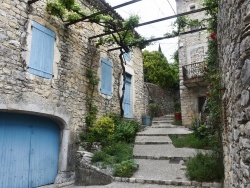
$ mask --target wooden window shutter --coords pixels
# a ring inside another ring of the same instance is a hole
[[[112,63],[107,60],[103,58],[101,59],[102,65],[102,69],[101,73],[102,71],[101,82],[101,93],[111,96],[112,94],[112,71],[113,67]]]
[[[55,33],[49,29],[43,26],[36,22],[33,22],[32,39],[30,56],[30,60],[29,69],[30,73],[46,78],[51,79],[53,75],[53,67],[54,51]]]

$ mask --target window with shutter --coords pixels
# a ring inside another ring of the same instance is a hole
[[[107,60],[103,58],[101,60],[102,65],[100,66],[102,67],[101,74],[102,74],[101,77],[101,93],[103,93],[103,94],[111,96],[112,94],[112,71],[113,67],[112,63]]]
[[[126,62],[130,62],[131,58],[131,56],[130,52],[128,53],[124,53],[124,55],[123,55]]]
[[[53,66],[54,52],[55,34],[53,31],[47,28],[36,22],[33,22],[32,32],[32,36],[31,49],[30,55],[29,72],[38,76],[39,76],[46,78],[51,79],[53,75]]]

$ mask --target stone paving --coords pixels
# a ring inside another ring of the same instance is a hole
[[[171,140],[168,135],[173,134],[190,134],[191,131],[181,126],[175,126],[168,123],[162,123],[167,121],[163,119],[160,124],[158,118],[157,123],[153,123],[151,127],[147,127],[144,131],[138,133],[135,142],[133,153],[135,160],[139,165],[139,169],[134,174],[131,178],[123,178],[115,177],[115,182],[111,184],[104,186],[86,186],[89,188],[156,188],[189,188],[198,187],[217,188],[222,186],[217,183],[205,183],[193,182],[188,180],[185,175],[186,166],[185,165],[185,160],[195,155],[197,151],[196,149],[186,148],[175,148],[173,145]],[[83,188],[80,186],[71,186],[70,188]]]

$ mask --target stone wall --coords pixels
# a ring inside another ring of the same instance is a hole
[[[250,0],[234,0],[236,1],[221,0],[219,7],[218,33],[219,51],[219,58],[222,74],[222,88],[225,88],[223,98],[223,130],[225,173],[225,187],[249,187],[250,183],[250,113],[250,102],[249,98],[250,82]]]
[[[0,110],[4,111],[35,114],[49,117],[58,123],[61,128],[61,133],[62,137],[60,149],[59,166],[59,175],[67,172],[74,171],[75,165],[75,152],[77,148],[76,142],[78,133],[85,129],[86,103],[86,95],[88,91],[88,80],[86,77],[86,68],[91,66],[101,79],[101,58],[103,57],[112,61],[113,65],[113,95],[108,97],[100,93],[100,85],[94,89],[95,104],[98,105],[98,117],[108,112],[115,112],[119,113],[119,96],[121,81],[121,66],[118,58],[119,52],[115,51],[108,53],[107,48],[103,46],[98,49],[95,48],[95,43],[88,42],[88,38],[102,32],[102,28],[94,24],[86,23],[78,23],[68,27],[65,27],[61,20],[51,16],[45,10],[45,0],[38,1],[29,6],[26,0],[0,0],[0,63]],[[32,22],[35,21],[54,31],[56,35],[54,52],[55,54],[53,68],[53,79],[47,79],[34,75],[29,72],[29,58],[31,46],[32,30]],[[126,66],[126,72],[132,75],[132,109],[134,117],[140,121],[143,111],[143,79],[142,56],[140,49],[135,48],[131,53],[132,60]],[[87,2],[82,1],[85,6],[89,6]],[[66,181],[59,178],[58,181]]]
[[[185,65],[191,64],[203,61],[206,55],[207,47],[207,31],[201,31],[185,35],[181,35],[179,38],[179,44],[178,48],[179,56],[179,65],[180,87],[180,92],[182,120],[182,124],[185,126],[190,126],[193,118],[198,115],[198,97],[202,97],[206,96],[206,87],[201,87],[199,86],[191,88],[187,88],[183,83],[183,71],[182,67]],[[191,8],[194,7],[198,9],[202,8],[200,2],[195,0],[176,0],[177,12],[179,14],[184,12],[191,11]],[[190,19],[197,20],[195,19],[201,20],[206,17],[205,12],[206,11],[195,13],[187,16]],[[186,31],[190,30],[190,28],[186,28]]]
[[[143,104],[145,108],[144,114],[147,115],[153,113],[151,112],[150,111],[150,104],[156,104],[157,106],[157,113],[156,111],[157,117],[168,114],[173,114],[174,112],[174,100],[179,97],[178,94],[178,92],[167,89],[161,88],[160,86],[150,83],[145,83],[144,86],[144,100]]]

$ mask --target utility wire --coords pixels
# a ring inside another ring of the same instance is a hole
[[[174,13],[175,15],[176,13],[171,4],[169,1],[170,0],[167,0],[167,1],[172,9]]]

